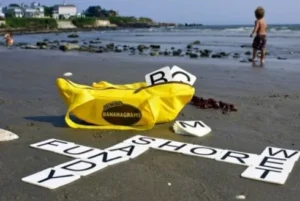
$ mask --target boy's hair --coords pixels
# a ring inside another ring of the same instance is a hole
[[[255,15],[257,19],[262,19],[264,17],[265,13],[265,11],[263,7],[257,7],[257,9],[255,11]]]

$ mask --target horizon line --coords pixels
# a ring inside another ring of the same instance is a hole
[[[173,22],[176,24],[201,24],[203,26],[253,26],[253,24],[245,24],[247,23],[243,24],[241,23],[233,24],[211,24],[195,23],[179,23]],[[272,26],[277,25],[285,25],[289,26],[294,25],[294,26],[296,25],[300,26],[300,22],[299,24],[293,23],[270,23],[268,24]]]

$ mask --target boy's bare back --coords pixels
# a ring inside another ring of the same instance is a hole
[[[267,35],[267,24],[265,20],[264,19],[260,19],[256,21],[257,25],[257,30],[256,34],[261,35]]]

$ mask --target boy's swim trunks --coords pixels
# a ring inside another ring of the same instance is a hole
[[[266,42],[267,40],[266,35],[256,35],[256,36],[253,41],[252,47],[255,49],[260,50],[264,50],[266,47]]]

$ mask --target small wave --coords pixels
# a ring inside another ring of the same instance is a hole
[[[277,33],[284,33],[291,32],[293,31],[287,28],[278,28],[280,29],[276,28],[272,28],[271,27],[270,32]]]
[[[248,31],[252,29],[251,27],[241,27],[237,28],[227,28],[222,31],[226,32],[243,32]]]
[[[283,26],[285,27],[281,27],[281,29],[288,29],[290,28]]]
[[[130,32],[132,32],[130,30],[126,29],[120,29],[122,30],[118,30],[118,32],[127,32],[125,33]]]

